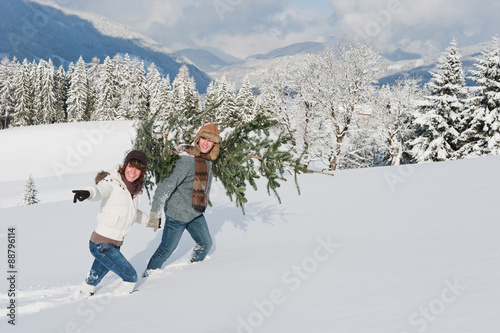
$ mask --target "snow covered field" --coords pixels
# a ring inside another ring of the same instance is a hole
[[[187,234],[162,270],[139,282],[139,291],[129,296],[112,296],[111,291],[118,281],[116,275],[109,273],[95,295],[87,300],[73,300],[72,293],[85,278],[93,259],[88,250],[88,239],[94,227],[99,203],[85,202],[73,204],[71,191],[91,184],[96,173],[120,163],[134,136],[131,122],[75,123],[0,130],[0,151],[2,158],[0,182],[0,264],[3,274],[0,284],[0,332],[51,332],[55,333],[98,332],[247,333],[327,333],[500,332],[500,204],[500,156],[419,165],[338,171],[334,177],[316,174],[299,176],[300,196],[291,178],[280,190],[282,205],[261,186],[257,192],[249,189],[246,216],[227,198],[221,185],[216,183],[211,194],[213,206],[205,214],[215,243],[208,260],[200,263],[185,264],[194,243]],[[162,234],[136,224],[125,241],[122,251],[141,275]],[[41,204],[17,208],[30,173],[34,179]],[[9,268],[8,245],[16,245],[10,259],[15,259],[14,268]],[[149,212],[148,198],[144,194],[140,208]]]

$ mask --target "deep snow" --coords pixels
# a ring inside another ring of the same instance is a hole
[[[71,190],[90,185],[96,173],[120,163],[134,138],[133,123],[125,121],[108,123],[75,123],[0,130],[0,151],[2,158],[0,181],[0,265],[4,274],[0,284],[0,331],[5,332],[80,332],[267,333],[272,332],[329,333],[500,332],[500,245],[498,238],[500,232],[498,195],[500,186],[500,156],[418,165],[337,171],[334,177],[316,174],[300,175],[299,180],[301,195],[297,193],[292,177],[280,190],[282,205],[261,186],[258,191],[249,190],[246,216],[227,198],[221,185],[216,182],[211,195],[213,206],[205,213],[215,242],[209,258],[201,263],[185,264],[194,243],[187,234],[162,270],[139,282],[139,291],[129,296],[113,296],[112,291],[118,280],[116,275],[109,273],[95,296],[87,300],[74,300],[71,295],[85,277],[93,259],[88,250],[88,239],[94,227],[99,203],[87,202],[73,204]],[[135,224],[121,249],[140,274],[160,240],[162,234]],[[18,207],[30,173],[34,179],[41,204]],[[15,273],[9,273],[8,258],[9,239],[15,246]],[[15,302],[15,326],[8,323],[11,302]],[[149,212],[148,198],[144,194],[139,208]],[[11,276],[16,286],[15,295],[9,292]],[[9,228],[15,228],[15,238],[9,235]]]

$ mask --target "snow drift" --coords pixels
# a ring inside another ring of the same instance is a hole
[[[258,333],[281,332],[339,333],[356,332],[495,332],[500,330],[500,292],[498,198],[500,156],[493,156],[458,161],[406,166],[338,171],[334,177],[312,174],[299,176],[300,196],[291,177],[280,189],[282,205],[261,186],[257,192],[249,191],[245,216],[226,196],[223,187],[216,182],[211,196],[213,205],[205,214],[215,243],[207,261],[187,265],[193,242],[187,234],[162,270],[139,282],[139,291],[129,296],[113,297],[111,292],[118,281],[116,274],[108,274],[94,296],[86,300],[74,300],[71,295],[85,277],[93,259],[88,250],[88,239],[94,227],[99,203],[85,202],[73,204],[71,191],[91,184],[95,173],[118,164],[131,146],[134,133],[133,122],[75,123],[0,130],[0,151],[3,158],[0,191],[0,260],[4,273],[0,287],[1,332],[145,332]],[[136,224],[125,241],[123,252],[140,274],[162,237],[160,233]],[[41,202],[37,205],[18,207],[29,174],[33,175]],[[148,212],[149,200],[144,193],[140,208]],[[9,267],[9,244],[15,244],[10,260],[14,260],[13,268]]]

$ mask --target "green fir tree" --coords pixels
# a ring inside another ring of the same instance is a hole
[[[278,122],[260,113],[252,120],[235,128],[222,142],[218,159],[214,162],[214,176],[222,182],[228,196],[231,200],[235,199],[236,204],[244,211],[244,206],[247,202],[246,195],[247,184],[257,191],[256,180],[262,177],[267,179],[267,188],[268,194],[274,193],[281,204],[278,190],[281,182],[286,181],[285,173],[294,173],[297,189],[300,193],[296,176],[300,173],[309,171],[301,166],[300,158],[294,158],[290,151],[292,136],[283,132],[277,132]]]
[[[281,182],[286,181],[285,173],[296,174],[309,171],[301,166],[300,159],[294,158],[290,151],[291,136],[278,131],[277,121],[259,113],[253,120],[228,131],[222,131],[223,138],[218,158],[214,163],[214,177],[221,181],[229,198],[235,201],[237,206],[241,208],[244,214],[244,206],[247,201],[245,193],[248,185],[257,190],[256,180],[262,177],[267,178],[267,190],[269,194],[274,193],[281,203],[278,191]],[[178,122],[178,117],[162,122],[158,122],[155,115],[150,118],[140,122],[138,127],[135,148],[144,151],[148,157],[148,173],[146,177],[145,184],[148,195],[154,186],[168,176],[178,158],[174,151],[179,145],[189,143],[185,141],[186,137],[193,138],[201,125],[198,121],[189,123],[184,121]],[[183,125],[183,131],[178,131],[179,125]]]

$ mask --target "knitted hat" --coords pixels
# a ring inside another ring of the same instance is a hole
[[[220,143],[221,141],[220,132],[214,123],[210,123],[200,128],[200,129],[194,138],[195,149],[201,152],[199,145],[199,139],[202,137],[206,139],[215,143],[213,147],[210,152],[206,154],[209,159],[213,160],[217,159],[219,153]]]
[[[132,159],[136,159],[143,163],[146,167],[148,160],[146,155],[144,152],[137,150],[131,150],[126,156],[124,161],[124,165],[127,165]]]

